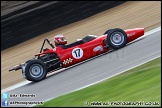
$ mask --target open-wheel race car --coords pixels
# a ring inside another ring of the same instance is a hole
[[[19,65],[15,66],[11,69],[9,71],[22,69],[22,76],[28,80],[30,81],[37,82],[43,80],[49,72],[54,72],[59,69],[68,67],[77,63],[88,59],[106,52],[108,52],[111,50],[116,50],[121,48],[125,46],[129,43],[138,38],[144,35],[144,28],[138,28],[123,30],[119,28],[113,28],[115,29],[110,29],[106,31],[103,35],[99,36],[90,35],[86,36],[82,39],[76,41],[76,42],[66,45],[54,47],[54,45],[46,38],[45,38],[41,48],[40,53],[34,55],[34,58],[25,62],[26,63],[22,63]],[[46,41],[52,47],[51,49],[43,48]]]

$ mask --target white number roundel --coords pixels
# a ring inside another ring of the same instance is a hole
[[[72,56],[76,59],[80,59],[83,55],[83,50],[80,48],[74,48],[72,51]]]

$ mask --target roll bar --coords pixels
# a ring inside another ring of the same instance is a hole
[[[46,40],[48,44],[53,48],[55,48],[51,42],[46,38],[45,38],[42,45],[40,52],[41,53],[43,49],[45,42]]]

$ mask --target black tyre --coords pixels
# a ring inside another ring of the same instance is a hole
[[[47,69],[45,64],[40,60],[33,60],[29,61],[26,65],[25,69],[25,73],[26,79],[30,81],[37,82],[42,80],[46,77],[47,73]]]
[[[109,31],[113,29],[110,29],[108,30],[104,33],[105,34],[103,35],[108,34]]]
[[[116,29],[112,29],[107,32],[107,42],[110,47],[116,50],[117,49],[124,47],[127,43],[127,35],[124,30],[123,30],[119,28],[114,28]]]

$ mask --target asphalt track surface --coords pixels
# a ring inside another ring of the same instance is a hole
[[[120,73],[120,72],[132,67],[149,60],[158,56],[161,56],[161,30],[159,31],[154,33],[138,41],[128,45],[125,47],[116,51],[113,51],[96,58],[84,63],[78,65],[72,68],[70,68],[57,74],[48,76],[45,80],[35,83],[32,82],[8,92],[10,94],[35,94],[37,98],[10,98],[7,100],[12,101],[42,101],[46,100],[60,96],[77,89],[95,82],[114,75]],[[16,107],[17,105],[8,105]],[[24,106],[26,105],[18,105],[19,106],[17,107]]]

